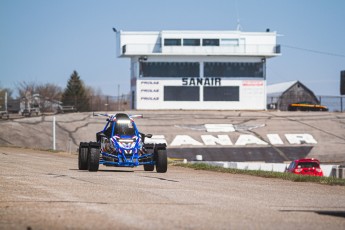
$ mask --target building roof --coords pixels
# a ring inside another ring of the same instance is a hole
[[[299,82],[296,80],[294,81],[285,82],[269,85],[267,87],[267,96],[271,96],[271,97],[275,96],[279,96],[289,89],[291,87],[297,83]]]

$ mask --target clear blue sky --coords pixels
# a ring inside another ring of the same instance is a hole
[[[318,95],[339,95],[340,79],[340,71],[345,69],[345,0],[214,0],[210,1],[190,0],[176,0],[172,1],[152,0],[51,0],[0,0],[0,87],[14,88],[19,82],[54,83],[64,88],[73,70],[77,71],[86,85],[101,89],[104,94],[116,96],[120,84],[120,93],[128,93],[130,84],[129,59],[117,58],[116,54],[115,35],[111,27],[126,31],[194,30],[236,30],[238,17],[243,31],[252,32],[260,32],[268,29],[279,32],[278,43],[282,45],[282,56],[270,59],[267,63],[267,79],[269,84],[295,80],[299,80]]]

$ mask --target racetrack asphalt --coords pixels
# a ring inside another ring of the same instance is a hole
[[[214,172],[200,171],[170,165],[167,173],[144,172],[142,167],[134,168],[116,168],[101,166],[98,172],[79,171],[77,165],[77,156],[72,154],[41,151],[21,148],[0,147],[0,229],[345,229],[345,187],[296,182]]]

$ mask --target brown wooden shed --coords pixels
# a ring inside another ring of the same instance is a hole
[[[299,81],[293,81],[289,82],[285,82],[276,84],[268,85],[267,88],[267,99],[268,109],[277,109],[283,111],[287,111],[289,104],[303,102],[307,102],[313,104],[319,104],[319,100],[312,91]]]

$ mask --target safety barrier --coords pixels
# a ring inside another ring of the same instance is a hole
[[[226,168],[236,169],[249,170],[259,170],[264,171],[281,172],[285,172],[285,170],[289,165],[289,163],[275,163],[253,162],[235,162],[215,161],[192,161],[189,163],[204,163],[209,165],[221,167]],[[322,170],[325,177],[345,178],[345,168],[341,168],[343,167],[339,165],[331,165],[321,164],[320,166]]]
[[[343,164],[342,166],[338,165],[336,166],[332,169],[331,176],[338,178],[340,178],[345,179],[345,167]]]

